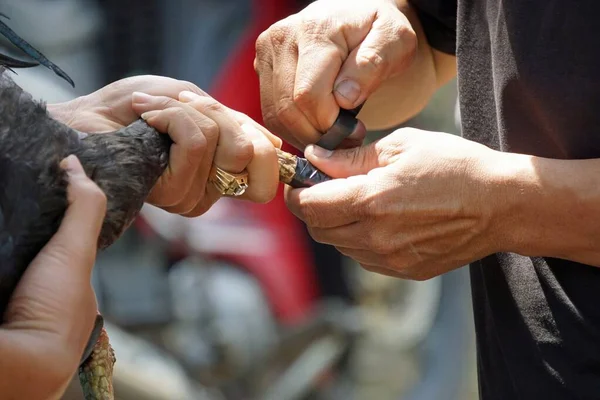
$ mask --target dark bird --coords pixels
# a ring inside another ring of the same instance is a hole
[[[0,316],[3,316],[13,292],[29,264],[57,231],[68,205],[66,173],[58,166],[61,160],[72,153],[79,158],[87,174],[107,195],[107,210],[97,247],[103,249],[111,245],[135,219],[150,191],[168,164],[168,157],[171,141],[168,135],[161,135],[142,120],[138,120],[129,126],[111,133],[83,135],[51,117],[42,103],[36,101],[12,80],[6,70],[44,65],[73,85],[73,81],[67,74],[9,28],[4,22],[0,21],[0,33],[36,61],[24,61],[0,54]],[[98,315],[93,333],[82,359],[79,374],[86,399],[112,399],[112,369],[115,359],[103,326],[102,316]],[[99,379],[99,373],[107,379]]]
[[[78,157],[88,176],[100,187],[107,197],[107,211],[98,242],[98,248],[102,250],[114,243],[137,216],[151,190],[168,165],[168,156],[172,142],[168,135],[161,134],[140,119],[128,126],[114,132],[98,134],[82,134],[51,117],[43,103],[36,101],[12,80],[7,71],[16,68],[26,68],[43,65],[74,86],[72,79],[0,20],[0,33],[35,61],[22,61],[0,53],[0,317],[4,314],[11,297],[26,268],[57,231],[68,205],[66,173],[58,166],[61,160],[72,153]],[[98,314],[95,327],[88,345],[82,357],[79,374],[86,399],[112,400],[112,370],[115,359],[103,326],[102,316]],[[279,151],[280,181],[296,187],[305,187],[330,179],[304,159]]]

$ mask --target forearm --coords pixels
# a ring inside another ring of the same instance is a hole
[[[360,114],[360,118],[366,125],[369,130],[376,130],[396,127],[422,111],[428,103],[435,92],[442,86],[449,82],[456,74],[456,64],[455,57],[432,49],[427,42],[423,29],[415,12],[406,0],[396,0],[399,8],[409,20],[417,36],[417,51],[413,63],[405,72],[382,83],[379,89],[369,97]]]
[[[72,377],[76,371],[76,367],[71,371],[65,369],[65,354],[58,351],[51,355],[46,351],[41,354],[36,352],[37,347],[31,343],[35,340],[44,341],[40,338],[25,339],[23,334],[6,329],[0,329],[0,391],[3,399],[60,399],[64,393]],[[47,350],[46,343],[40,343],[40,352]],[[56,357],[55,362],[49,365],[46,361],[50,357]]]
[[[560,258],[600,267],[600,167],[600,159],[580,160],[558,160],[504,153],[501,157],[502,161],[495,167],[497,172],[494,184],[497,192],[493,196],[499,200],[497,204],[503,208],[495,223],[501,236],[496,239],[504,245],[498,251],[509,251],[523,255]]]

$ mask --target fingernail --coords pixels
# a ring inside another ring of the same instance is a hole
[[[132,95],[132,99],[134,103],[142,104],[149,103],[152,101],[152,96],[145,93],[139,92],[134,92]]]
[[[361,94],[360,87],[357,83],[351,80],[344,80],[336,85],[335,90],[337,92],[343,97],[347,99],[350,103],[355,104],[358,100]]]
[[[63,159],[60,163],[60,167],[67,171],[68,174],[71,175],[82,172],[83,168],[77,157],[74,155],[69,155],[69,156]]]
[[[145,120],[146,121],[160,113],[160,110],[151,110],[153,111],[148,111],[141,114],[141,118]]]
[[[190,102],[196,100],[201,97],[197,94],[189,91],[184,91],[180,93],[179,96],[180,101],[185,102]]]
[[[332,151],[330,151],[318,146],[311,144],[306,147],[305,151],[305,155],[309,155],[309,154],[317,158],[328,158],[332,155]]]

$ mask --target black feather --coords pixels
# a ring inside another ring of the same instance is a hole
[[[47,113],[44,105],[35,101],[25,92],[0,67],[0,315],[4,314],[9,300],[19,280],[31,261],[57,231],[68,204],[67,199],[65,173],[59,166],[60,161],[70,154],[75,154],[80,160],[86,172],[107,195],[107,212],[98,243],[99,250],[105,248],[115,241],[137,216],[150,191],[168,164],[168,157],[171,141],[168,135],[161,134],[140,119],[129,126],[112,133],[90,134],[82,139],[76,131],[54,119]]]
[[[39,65],[39,63],[35,62],[25,61],[16,59],[0,53],[0,65],[4,66],[10,69],[11,68],[26,68],[35,67]]]
[[[40,64],[50,69],[57,75],[65,80],[73,87],[75,87],[74,81],[59,67],[48,59],[38,50],[18,35],[6,24],[0,19],[0,33],[16,46],[39,63],[30,63],[22,61],[3,55],[0,59],[0,65],[10,68],[23,68],[36,66]],[[0,13],[0,17],[4,17],[8,19],[6,15]]]

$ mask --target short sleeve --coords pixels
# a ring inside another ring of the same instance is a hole
[[[454,55],[456,54],[457,9],[457,0],[408,0],[416,11],[421,23],[430,46],[442,52]]]

